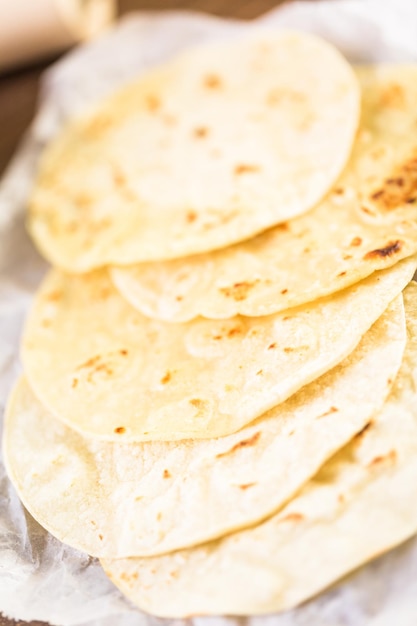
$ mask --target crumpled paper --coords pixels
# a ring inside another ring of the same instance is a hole
[[[398,62],[417,61],[417,3],[412,0],[329,0],[316,2],[292,2],[249,24],[223,20],[199,14],[179,12],[136,14],[123,19],[114,30],[92,44],[79,48],[54,66],[44,75],[39,111],[33,124],[0,184],[0,423],[9,391],[20,370],[18,351],[22,325],[34,291],[47,267],[34,248],[24,231],[24,210],[41,150],[60,128],[64,121],[126,81],[184,48],[208,40],[236,36],[245,29],[274,27],[298,29],[316,33],[333,43],[353,62],[393,61]],[[333,626],[415,626],[417,622],[417,538],[412,540],[354,573],[329,590],[295,610],[280,615],[251,618],[195,618],[191,620],[160,620],[146,615],[135,609],[106,578],[97,561],[60,543],[39,526],[23,508],[7,478],[0,457],[0,612],[17,619],[50,621],[53,625],[124,626],[155,626],[167,622],[175,626]]]

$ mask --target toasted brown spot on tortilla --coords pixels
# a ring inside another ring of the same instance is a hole
[[[125,428],[121,426],[122,427],[116,427],[114,430],[115,433],[118,434],[123,434],[127,431],[126,430]]]
[[[160,100],[156,95],[152,94],[148,94],[145,99],[145,105],[148,110],[149,111],[154,112],[158,110],[161,106],[161,104]]]
[[[257,371],[256,374],[257,375],[261,375],[263,374],[263,370],[261,369]]]
[[[345,276],[347,272],[345,271],[340,272],[337,276],[337,277],[341,277]]]
[[[417,198],[417,155],[415,153],[396,169],[394,175],[385,179],[381,188],[373,192],[370,197],[373,202],[377,205],[379,209],[388,211],[393,210],[406,204],[413,204]]]
[[[222,84],[222,80],[221,79],[218,75],[213,74],[209,74],[205,77],[204,82],[204,84],[207,88],[212,89],[217,89],[221,88]]]
[[[47,301],[53,302],[56,302],[60,300],[61,299],[63,295],[62,291],[56,290],[54,291],[50,292],[44,296]]]
[[[252,482],[254,483],[248,483],[239,485],[239,487],[241,490],[245,490],[251,487],[256,485],[256,483]]]
[[[86,368],[89,368],[95,365],[99,361],[101,357],[100,355],[95,355],[97,356],[92,357],[86,361],[82,364],[77,367],[77,371],[78,370]]]
[[[262,433],[258,432],[251,437],[245,440],[240,441],[227,451],[216,455],[216,458],[219,458],[223,457],[240,449],[243,448],[255,445],[258,441],[260,438],[261,434]]]
[[[194,129],[193,134],[196,138],[203,138],[207,137],[209,131],[208,130],[206,127],[198,127]]]
[[[164,479],[167,479],[171,477],[171,476],[170,472],[166,469],[164,469],[163,476]]]
[[[101,542],[103,540],[103,536],[104,535],[100,534],[98,536]]]
[[[239,175],[258,172],[260,170],[259,166],[251,164],[239,164],[235,166],[234,171],[235,175]]]
[[[71,386],[72,388],[76,388],[78,384],[78,382],[79,382],[77,378],[75,378],[72,380],[72,384]]]
[[[370,467],[381,464],[382,463],[392,463],[396,462],[397,454],[395,450],[391,450],[391,451],[384,455],[381,455],[376,457],[370,462],[368,466]]]
[[[189,223],[194,223],[197,218],[197,213],[193,211],[188,211],[186,215],[186,221]]]
[[[356,247],[361,245],[362,243],[362,238],[358,236],[357,236],[353,238],[350,243],[350,246]]]
[[[170,371],[168,370],[165,374],[161,379],[161,384],[166,384],[171,380],[172,376]]]
[[[292,522],[299,522],[304,520],[304,516],[302,514],[294,512],[295,513],[290,513],[284,517],[279,521],[284,522],[285,521]]]
[[[404,107],[405,103],[405,96],[403,88],[399,84],[393,83],[382,92],[380,101],[382,106],[393,108],[400,108]]]
[[[344,498],[343,494],[339,494],[338,497],[338,501],[341,505],[342,504],[345,502],[345,496]]]
[[[258,278],[257,280],[250,282],[248,281],[238,282],[231,286],[223,287],[219,288],[219,290],[224,296],[233,298],[236,301],[241,301],[247,298],[249,291],[259,282]]]
[[[242,333],[242,328],[238,327],[233,327],[227,331],[227,336],[230,338]]]
[[[128,350],[124,349],[122,349],[118,352],[123,356],[127,356],[128,354]]]
[[[338,187],[340,188],[336,188],[333,190],[333,194],[337,195],[341,195],[344,194],[344,188],[342,188]]]
[[[276,343],[272,343],[268,346],[268,350],[275,349],[277,344]]]
[[[384,248],[377,249],[370,251],[364,255],[364,259],[369,259],[381,257],[382,258],[391,256],[396,253],[400,251],[402,247],[402,241],[398,240],[388,242]]]
[[[316,419],[319,419],[327,416],[339,411],[339,410],[337,407],[331,406],[327,411],[317,416]]]
[[[189,401],[191,405],[199,409],[203,408],[205,403],[204,400],[198,399],[199,398],[194,398]]]
[[[282,291],[281,289],[281,294],[283,295],[287,293],[288,293],[288,289],[283,289]]]

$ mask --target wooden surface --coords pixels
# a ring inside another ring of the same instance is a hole
[[[49,65],[45,62],[0,77],[0,176],[5,168],[34,114],[37,98],[39,78],[43,70]],[[124,14],[133,10],[167,10],[182,9],[212,13],[224,17],[234,17],[242,19],[252,19],[282,3],[284,0],[186,0],[182,1],[176,0],[119,0],[120,13]],[[15,626],[29,623],[21,621],[15,622],[5,618],[0,615],[0,626]],[[42,626],[42,622],[30,622],[31,626]]]

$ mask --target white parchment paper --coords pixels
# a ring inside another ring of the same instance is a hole
[[[295,28],[320,34],[333,43],[353,62],[390,61],[417,61],[417,0],[329,0],[319,2],[296,2],[286,5],[248,25],[185,12],[136,14],[123,19],[114,30],[101,39],[70,54],[46,73],[43,80],[39,112],[21,147],[0,184],[0,422],[9,390],[19,371],[18,346],[23,320],[35,289],[47,267],[35,250],[24,231],[24,210],[40,152],[64,121],[127,80],[184,48],[214,38],[234,37],[249,28]],[[5,474],[0,455],[0,611],[13,618],[45,620],[55,625],[124,626],[183,625],[182,620],[159,620],[140,613],[107,580],[97,561],[58,542],[39,526],[22,507]],[[196,618],[188,623],[200,626],[417,626],[417,540],[411,540],[402,546],[353,574],[339,584],[298,609],[281,615],[258,618]]]

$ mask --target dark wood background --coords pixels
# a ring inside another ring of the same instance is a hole
[[[36,107],[39,79],[42,72],[52,60],[40,63],[29,68],[22,69],[0,77],[0,176],[13,154],[24,132],[32,120]],[[225,17],[234,17],[242,19],[253,19],[280,4],[285,0],[136,0],[119,0],[119,8],[121,14],[136,10],[163,10],[184,9],[207,12]],[[23,621],[15,622],[7,619],[0,614],[0,626],[11,626],[30,624]],[[43,622],[31,622],[30,626],[43,626]]]

